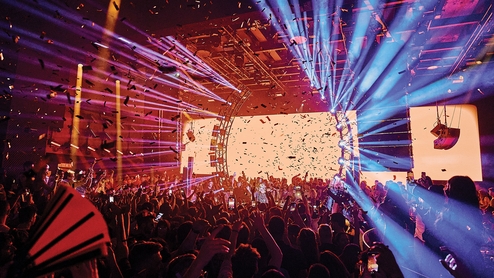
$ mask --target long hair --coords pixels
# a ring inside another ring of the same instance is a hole
[[[447,194],[448,198],[462,203],[468,205],[478,208],[479,206],[479,201],[476,188],[474,182],[467,176],[454,176],[448,180],[449,187],[447,190]]]
[[[301,250],[305,257],[308,264],[311,265],[319,262],[319,255],[318,244],[317,242],[315,233],[309,228],[302,228],[299,233],[298,238],[298,242]]]

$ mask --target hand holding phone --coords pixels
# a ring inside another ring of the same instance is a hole
[[[230,210],[234,210],[236,205],[235,202],[235,197],[231,196],[230,196],[228,200],[228,209]]]
[[[154,220],[156,222],[157,222],[162,218],[163,214],[164,213],[158,213],[158,214]]]
[[[368,256],[367,267],[369,272],[372,273],[376,273],[378,270],[378,265],[377,260],[378,254],[374,253],[369,253]]]
[[[290,212],[294,212],[296,209],[296,205],[297,207],[296,203],[291,203],[289,208]]]

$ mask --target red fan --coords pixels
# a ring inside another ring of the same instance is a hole
[[[58,187],[55,194],[46,208],[45,212],[38,224],[34,229],[30,241],[22,253],[18,255],[18,261],[12,266],[18,269],[24,269],[18,276],[25,277],[34,277],[53,272],[102,255],[106,255],[107,249],[106,245],[110,240],[108,233],[107,225],[102,216],[95,206],[88,200],[84,198],[74,189],[67,185],[63,185]]]

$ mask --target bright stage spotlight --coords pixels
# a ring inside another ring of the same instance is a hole
[[[343,165],[347,164],[346,163],[346,162],[345,158],[341,157],[338,159],[338,164]]]
[[[347,144],[348,143],[344,140],[340,140],[338,144],[339,147],[341,148],[345,148]]]
[[[336,126],[336,128],[339,132],[340,131],[344,128],[343,127],[342,123],[338,123]]]

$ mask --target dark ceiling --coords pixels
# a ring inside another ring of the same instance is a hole
[[[99,30],[88,36],[77,31],[77,24],[105,26],[106,12],[118,10],[113,41],[122,36],[159,53],[159,49],[148,38],[156,40],[166,36],[173,36],[234,86],[250,90],[252,94],[240,111],[240,115],[325,111],[332,105],[317,94],[322,91],[327,96],[335,93],[328,89],[311,87],[311,81],[304,70],[309,62],[294,54],[293,39],[288,37],[291,30],[281,20],[280,9],[272,6],[273,15],[263,8],[266,1],[151,1],[123,1],[119,6],[114,2],[99,1],[83,3],[74,1],[38,1],[14,4],[3,5],[9,8],[2,11],[4,33],[3,48],[13,47],[19,55],[45,56],[48,61],[52,55],[55,64],[62,67],[61,54],[97,68],[94,57],[101,56],[103,49],[95,47],[93,42],[100,41],[103,36]],[[312,1],[299,1],[304,18],[295,18],[296,6],[291,6],[293,21],[302,21],[306,28],[306,41],[302,47],[312,51],[322,44],[330,49],[328,53],[333,55],[330,65],[315,62],[313,66],[317,75],[323,67],[331,67],[333,88],[338,88],[340,82],[357,84],[354,89],[346,92],[348,100],[356,102],[350,108],[361,109],[374,103],[366,101],[380,89],[378,83],[384,83],[389,76],[398,74],[398,79],[387,94],[422,94],[421,87],[446,78],[455,86],[462,86],[451,94],[423,100],[411,101],[411,105],[423,105],[450,98],[458,102],[469,102],[463,97],[476,90],[488,92],[493,84],[465,78],[469,76],[479,76],[491,68],[494,45],[493,35],[492,4],[490,0],[451,0],[429,1],[418,0],[396,1],[352,1],[343,1],[341,5],[332,5],[328,15],[321,15],[319,10],[313,10]],[[400,42],[406,41],[394,64],[385,68],[371,87],[359,92],[359,85],[365,76],[375,70],[373,57],[388,46]],[[202,97],[180,89],[178,97],[183,101],[216,112],[221,108],[221,102],[210,102],[208,97]],[[316,40],[314,19],[328,17],[334,31],[326,41]],[[226,100],[233,89],[218,84],[209,77],[196,78],[201,84]],[[137,56],[128,50],[116,55],[112,52],[110,63],[128,65],[136,62],[125,60]],[[357,43],[368,52],[356,62],[349,57],[349,51]],[[395,27],[407,18],[401,18],[404,10],[415,19],[405,27]],[[27,33],[40,38],[45,45],[35,46],[26,40]],[[147,71],[137,64],[128,72],[129,77],[134,69],[144,77]],[[370,18],[368,27],[359,25],[359,18]],[[121,76],[126,70],[116,65],[110,71],[121,70]],[[40,50],[46,47],[52,47],[51,54]],[[45,46],[49,38],[53,38],[53,46]],[[20,37],[19,43],[12,42],[17,33]],[[136,83],[146,83],[146,77],[142,80],[132,79]],[[4,64],[4,69],[13,71],[17,70]],[[465,76],[457,75],[467,69]],[[170,90],[160,89],[165,95]],[[357,69],[357,62],[364,65]],[[359,28],[368,28],[363,33]],[[353,95],[361,95],[357,100]],[[73,25],[69,27],[56,24]]]
[[[453,74],[469,69],[469,76],[482,73],[487,68],[491,68],[494,41],[493,36],[492,4],[488,1],[461,1],[456,0],[438,1],[428,5],[415,0],[381,2],[374,7],[369,1],[363,1],[366,5],[358,7],[355,1],[345,1],[341,7],[336,7],[331,19],[338,32],[332,35],[327,43],[338,53],[332,66],[335,74],[331,79],[337,88],[340,80],[355,79],[367,73],[363,70],[355,72],[348,56],[351,44],[360,43],[369,50],[366,58],[366,63],[370,62],[373,55],[387,44],[393,44],[400,40],[407,41],[407,61],[394,69],[401,75],[400,85],[396,85],[395,93],[405,94],[407,83],[414,83],[418,80],[427,83],[448,78],[452,84],[464,83],[463,76],[458,77]],[[302,112],[301,103],[308,102],[303,111],[327,111],[329,106],[328,101],[321,101],[317,88],[311,87],[309,78],[303,70],[305,61],[293,54],[293,50],[287,43],[287,31],[276,27],[274,15],[269,16],[265,10],[259,10],[256,4],[251,4],[251,9],[243,3],[234,5],[229,2],[231,6],[219,13],[211,12],[209,17],[196,16],[191,19],[175,21],[182,23],[160,29],[155,29],[154,33],[172,35],[233,84],[245,86],[252,92],[252,96],[238,113],[243,115]],[[309,35],[313,33],[315,13],[310,1],[302,1],[300,9],[306,13],[305,23]],[[412,13],[420,14],[414,23],[400,29],[392,27],[401,20],[397,16],[402,9],[407,9]],[[356,19],[363,14],[372,18],[367,31],[362,37],[354,36],[355,30],[359,26]],[[231,94],[231,89],[220,86],[206,79],[201,83],[225,99]],[[198,10],[210,12],[207,8],[217,8],[217,5],[206,5],[195,10],[193,4],[188,7],[190,14],[199,13]],[[462,87],[459,96],[483,86],[477,84],[471,87]],[[202,102],[197,96],[184,94],[184,100]],[[313,34],[306,44],[307,49],[313,49],[315,40]],[[370,97],[373,93],[371,88],[361,100]],[[316,68],[316,73],[323,65],[319,64]],[[195,19],[199,22],[185,23]],[[446,95],[439,98],[445,99],[451,96]],[[481,62],[483,66],[475,69]],[[430,104],[438,99],[430,100]]]

